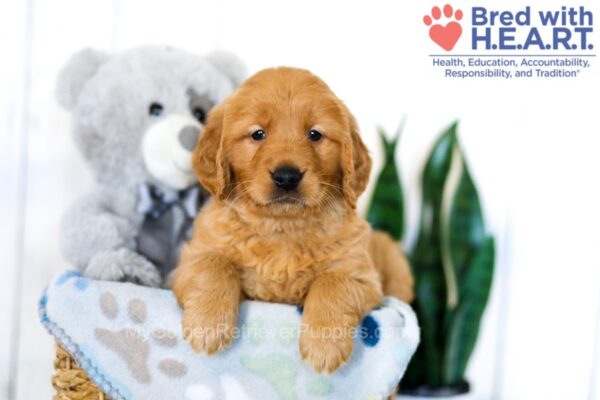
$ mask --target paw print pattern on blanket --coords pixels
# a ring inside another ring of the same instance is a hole
[[[294,385],[298,371],[298,364],[290,357],[284,353],[271,353],[265,355],[250,357],[243,357],[241,361],[243,365],[251,371],[257,374],[268,381],[282,400],[296,400],[297,396],[295,392]]]
[[[178,340],[175,334],[167,330],[159,329],[153,330],[150,334],[151,340],[145,337],[142,327],[147,318],[147,308],[145,302],[137,297],[128,302],[127,309],[127,319],[135,326],[139,328],[125,327],[119,330],[113,330],[97,327],[94,332],[96,340],[119,356],[126,364],[134,379],[141,383],[150,384],[152,380],[151,372],[148,365],[148,361],[152,345],[169,348],[176,347]],[[186,375],[187,371],[186,365],[176,359],[166,358],[159,361],[157,368],[164,375],[171,378],[177,378]],[[102,313],[107,320],[114,320],[118,317],[120,310],[115,296],[109,292],[103,292],[99,299],[99,306]]]
[[[300,366],[299,361],[290,356],[289,347],[298,344],[299,333],[297,324],[289,320],[284,320],[278,327],[274,333],[281,350],[264,354],[242,356],[241,362],[244,367],[267,381],[282,400],[297,400],[299,397],[296,391],[296,384]],[[306,382],[306,392],[312,395],[327,397],[333,392],[333,385],[328,377],[320,376]],[[264,324],[261,320],[255,319],[247,322],[248,332],[253,339],[251,343],[255,346],[259,346],[266,342],[273,346],[276,341],[266,340],[268,335],[263,331]],[[263,332],[259,336],[258,332]]]

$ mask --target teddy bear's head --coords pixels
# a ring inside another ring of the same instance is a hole
[[[238,58],[226,53],[213,53],[203,57],[169,47],[152,46],[138,48],[112,55],[93,49],[84,49],[74,55],[59,74],[57,85],[57,97],[60,103],[73,114],[76,125],[74,131],[76,142],[92,169],[97,180],[104,184],[132,186],[141,182],[150,182],[179,190],[187,188],[196,182],[191,163],[192,151],[202,133],[204,121],[211,108],[230,94],[245,78],[245,70]]]

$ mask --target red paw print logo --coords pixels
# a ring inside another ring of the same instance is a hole
[[[452,20],[445,25],[442,25],[439,21],[442,16],[442,10],[437,6],[432,8],[431,15],[424,16],[423,20],[426,26],[430,26],[429,35],[434,42],[447,51],[452,50],[462,33],[462,27],[457,21],[461,21],[463,14],[461,10],[454,11],[452,7],[447,3],[443,8],[443,14],[447,20]],[[435,20],[436,23],[432,25]]]

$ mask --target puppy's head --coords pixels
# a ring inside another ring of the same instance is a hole
[[[261,71],[249,79],[225,101],[210,112],[203,134],[193,156],[194,169],[201,183],[218,199],[243,205],[255,211],[274,216],[286,216],[303,215],[306,211],[323,208],[342,199],[351,207],[355,207],[357,198],[364,190],[370,173],[371,161],[366,148],[360,138],[356,122],[347,108],[319,78],[305,70],[289,68],[275,68]]]

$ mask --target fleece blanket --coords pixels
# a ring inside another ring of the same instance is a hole
[[[40,315],[42,323],[63,347],[69,351],[94,382],[113,399],[255,400],[352,399],[370,400],[383,399],[393,391],[400,380],[419,342],[419,330],[416,318],[410,307],[396,299],[387,298],[383,306],[373,311],[363,320],[355,338],[355,347],[349,363],[330,375],[316,373],[301,360],[297,343],[302,309],[293,306],[252,301],[242,303],[238,324],[240,334],[229,349],[212,356],[195,353],[181,335],[180,321],[182,312],[171,291],[144,287],[128,283],[104,282],[87,279],[74,272],[66,272],[51,283],[40,300]]]

